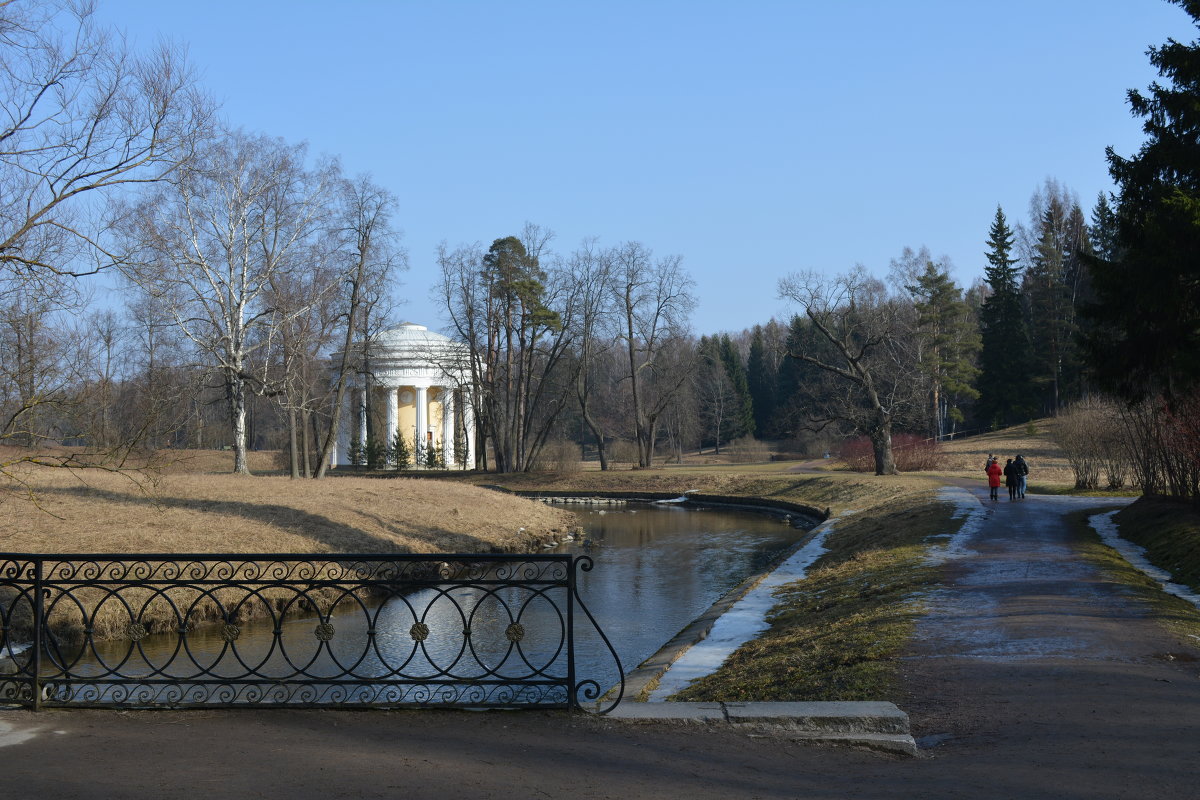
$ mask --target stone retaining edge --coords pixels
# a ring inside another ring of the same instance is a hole
[[[627,723],[650,723],[729,726],[799,741],[857,746],[915,758],[921,754],[910,732],[908,715],[892,703],[873,701],[858,702],[833,702],[689,703],[679,702],[622,704],[606,716]]]

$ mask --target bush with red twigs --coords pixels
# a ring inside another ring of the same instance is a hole
[[[928,471],[941,467],[942,457],[941,447],[935,440],[908,433],[897,433],[892,437],[893,453],[897,469],[901,472]],[[874,451],[869,437],[859,437],[847,440],[843,444],[838,456],[853,470],[859,472],[875,472]]]

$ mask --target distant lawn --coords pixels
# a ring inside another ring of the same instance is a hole
[[[540,503],[453,481],[404,479],[382,480],[363,477],[333,477],[323,480],[292,480],[277,475],[248,477],[207,471],[218,461],[212,453],[178,460],[163,472],[129,476],[94,470],[74,472],[49,468],[24,468],[20,474],[24,489],[5,493],[0,504],[0,551],[58,553],[359,552],[461,552],[524,551],[540,549],[540,543],[579,525],[573,514]]]

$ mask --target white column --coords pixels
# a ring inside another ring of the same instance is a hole
[[[367,420],[366,393],[369,389],[365,387],[358,391],[358,404],[356,409],[358,428],[358,439],[360,447],[365,447],[367,439]]]
[[[331,467],[336,467],[340,464],[347,465],[351,462],[349,458],[353,407],[353,390],[347,387],[343,394],[342,405],[336,439],[331,458]]]
[[[398,387],[390,386],[385,388],[386,394],[386,424],[385,437],[382,443],[385,448],[391,447],[395,437],[398,425]]]
[[[415,386],[416,397],[415,406],[415,424],[416,438],[422,448],[427,447],[427,428],[428,424],[427,419],[428,415],[427,400],[427,387],[421,386]]]
[[[474,469],[476,465],[476,451],[475,428],[474,410],[469,398],[464,390],[463,414],[465,434],[466,434],[467,456],[466,467],[470,469]]]
[[[454,463],[454,398],[452,387],[446,386],[441,389],[442,409],[442,437],[443,449],[447,468]]]

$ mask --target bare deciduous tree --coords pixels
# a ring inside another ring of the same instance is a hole
[[[609,252],[599,249],[594,241],[587,241],[571,257],[569,269],[578,288],[578,307],[573,317],[576,329],[573,333],[577,371],[575,391],[582,419],[595,439],[601,471],[609,469],[606,445],[605,417],[596,409],[596,398],[612,388],[611,369],[616,340],[612,327],[612,294],[610,290],[612,258]]]
[[[92,3],[3,3],[0,13],[0,179],[0,291],[58,276],[79,276],[121,262],[122,255],[110,245],[105,205],[99,201],[128,186],[163,180],[190,156],[198,135],[208,127],[212,104],[198,92],[180,51],[165,45],[145,57],[129,52],[120,38],[94,24]]]
[[[682,259],[678,255],[655,259],[651,251],[639,242],[626,242],[612,250],[611,288],[619,321],[618,336],[625,351],[627,370],[624,377],[629,380],[639,467],[652,467],[658,422],[676,394],[688,381],[692,370],[691,348],[681,346],[686,338],[688,319],[695,302],[691,293],[694,283],[682,268]]]
[[[909,348],[910,330],[903,324],[906,308],[887,298],[883,285],[869,276],[861,266],[847,273],[829,279],[815,272],[795,273],[779,281],[779,295],[798,304],[817,334],[820,345],[788,354],[821,370],[833,379],[828,403],[811,411],[818,423],[837,419],[848,423],[871,440],[877,475],[895,474],[897,470],[892,448],[892,424],[912,412],[920,401],[920,392],[914,393],[912,377],[917,367]]]
[[[391,193],[373,183],[369,177],[362,176],[351,182],[342,182],[340,189],[340,203],[336,226],[338,233],[340,259],[338,300],[336,321],[343,325],[340,358],[332,394],[329,423],[320,452],[315,478],[324,478],[340,426],[343,402],[356,356],[353,350],[354,335],[358,332],[366,349],[370,339],[372,312],[386,296],[394,273],[407,267],[406,256],[399,244],[392,222],[396,201]],[[361,363],[360,368],[369,370],[369,365]],[[358,360],[365,361],[365,349]]]
[[[170,313],[183,334],[208,358],[219,373],[225,390],[233,439],[235,473],[248,473],[246,421],[247,392],[278,392],[269,372],[269,350],[276,345],[282,310],[271,306],[270,282],[282,272],[303,269],[326,220],[328,192],[338,179],[336,163],[324,163],[311,171],[305,168],[306,148],[236,130],[211,142],[142,204],[131,218],[130,242],[137,247],[137,259],[126,272],[137,282],[154,286],[159,295],[171,301]]]

